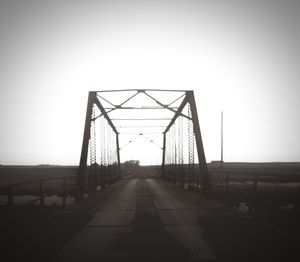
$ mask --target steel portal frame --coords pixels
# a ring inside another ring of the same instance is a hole
[[[165,167],[166,147],[166,134],[179,116],[192,120],[198,158],[200,174],[201,184],[203,192],[210,192],[210,180],[206,162],[200,127],[194,93],[192,90],[176,90],[154,89],[125,89],[121,90],[113,90],[89,91],[86,113],[84,130],[81,153],[79,166],[78,185],[84,185],[85,181],[85,172],[87,165],[89,142],[91,133],[90,130],[91,125],[94,120],[102,116],[106,119],[116,136],[116,137],[118,168],[121,173],[121,171],[119,137],[120,132],[117,129],[109,115],[110,112],[120,109],[128,109],[132,110],[137,109],[166,109],[174,113],[173,117],[163,132],[162,163],[162,173]],[[158,105],[157,107],[127,107],[123,105],[141,93],[146,95]],[[101,93],[114,92],[123,92],[126,91],[133,91],[136,92],[117,106],[101,96]],[[181,92],[185,93],[168,104],[164,104],[148,93],[150,92]],[[93,119],[92,116],[93,107],[95,104],[100,111],[100,115]],[[182,111],[188,103],[190,106],[191,116],[185,115]],[[172,105],[183,97],[183,99],[179,107],[173,107]],[[104,107],[100,101],[99,98],[103,99],[107,103],[112,107]],[[132,120],[148,120],[140,118]],[[151,119],[155,121],[155,118]]]

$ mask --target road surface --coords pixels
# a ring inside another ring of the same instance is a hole
[[[90,220],[82,229],[64,248],[56,261],[216,261],[216,256],[205,238],[203,229],[200,222],[201,217],[205,212],[202,208],[182,196],[176,187],[160,179],[149,176],[143,171],[137,173],[135,177],[130,179],[123,179],[118,187],[107,197],[102,199],[93,209],[93,213]],[[209,206],[213,205],[211,200]]]

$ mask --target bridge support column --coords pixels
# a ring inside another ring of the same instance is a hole
[[[79,172],[77,181],[77,185],[79,189],[77,198],[82,198],[84,191],[86,172],[87,162],[88,150],[90,135],[90,128],[91,124],[92,112],[93,104],[95,100],[96,92],[89,92],[88,101],[87,106],[85,123],[83,139],[79,167]]]
[[[200,171],[201,183],[203,190],[204,194],[210,192],[211,188],[209,174],[207,168],[206,160],[204,150],[201,133],[197,110],[193,91],[187,91],[187,95],[188,101],[190,105],[194,132],[195,136],[197,151],[198,155],[199,167]]]
[[[116,133],[116,139],[117,153],[118,169],[119,174],[118,175],[119,178],[121,175],[121,169],[120,154],[119,139],[119,135],[120,134]]]
[[[165,165],[166,149],[166,133],[163,133],[163,146],[162,151],[163,149],[162,156],[162,161],[161,176],[163,178],[165,178]]]

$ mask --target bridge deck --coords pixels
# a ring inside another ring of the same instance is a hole
[[[262,232],[254,222],[241,224],[239,220],[246,220],[237,212],[216,201],[205,198],[198,193],[183,192],[171,184],[141,172],[132,178],[121,180],[112,192],[101,200],[93,209],[91,219],[81,230],[63,249],[56,261],[217,261],[234,261],[238,261],[242,258],[246,261],[256,258],[254,243],[269,240],[261,237]],[[242,230],[243,237],[237,236],[237,232],[232,232],[233,240],[227,239],[228,216],[235,217],[230,225],[237,230]],[[227,217],[224,221],[225,231],[221,224],[225,214]],[[231,250],[236,245],[238,250]],[[248,233],[252,234],[249,241]],[[208,230],[214,228],[209,232]]]

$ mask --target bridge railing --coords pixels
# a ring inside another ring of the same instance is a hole
[[[85,196],[92,192],[98,191],[120,179],[120,171],[117,165],[107,166],[89,167],[85,170],[87,179],[84,184],[78,183],[78,175],[68,175],[51,177],[21,181],[4,185],[0,185],[0,205],[20,205],[33,204],[48,205],[52,204],[65,206],[66,204],[74,202],[76,197],[78,197],[79,192],[85,194]]]
[[[1,204],[6,204],[10,206],[17,204],[34,204],[37,202],[41,205],[46,205],[45,200],[52,196],[56,196],[60,198],[61,205],[65,206],[69,200],[68,197],[70,196],[74,196],[79,188],[76,183],[77,176],[74,175],[70,176],[63,176],[50,178],[38,179],[26,181],[5,185],[0,187]]]

